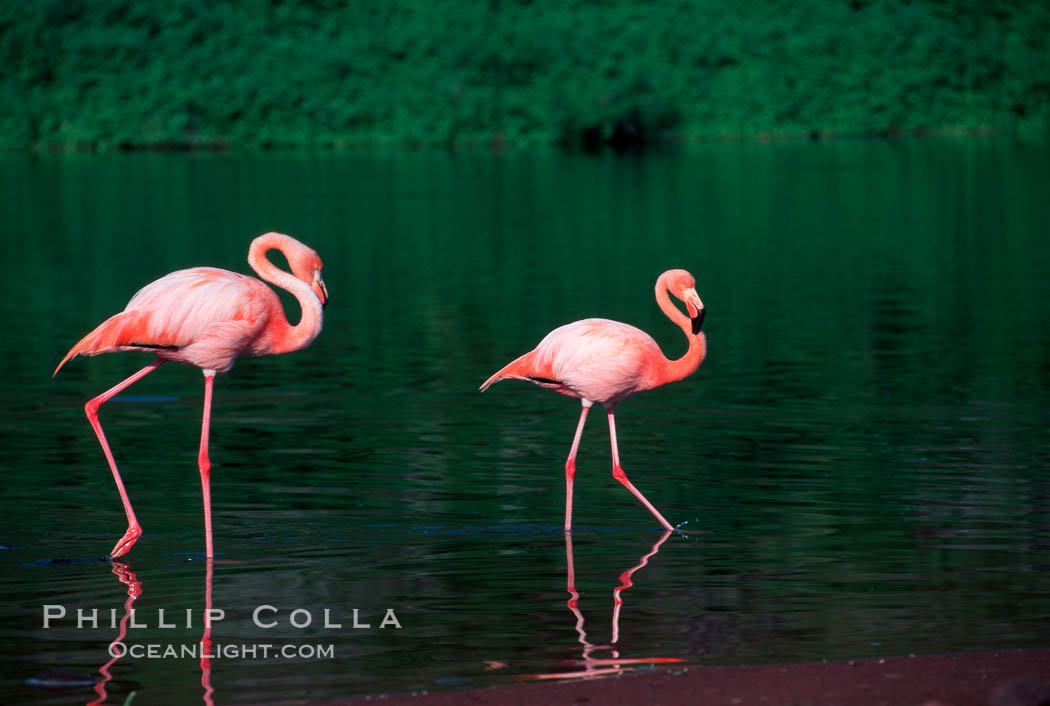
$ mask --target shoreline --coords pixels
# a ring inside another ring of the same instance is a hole
[[[590,154],[647,152],[718,143],[787,143],[810,142],[1008,138],[1025,142],[1046,140],[1050,133],[1036,134],[993,124],[950,124],[937,127],[830,127],[824,128],[778,127],[738,130],[720,129],[673,131],[634,142],[618,143],[610,139],[591,144],[583,141],[549,140],[514,140],[504,138],[501,131],[447,140],[378,139],[360,136],[337,140],[244,142],[228,138],[202,140],[186,139],[167,139],[152,141],[140,141],[121,139],[80,142],[56,142],[44,141],[20,145],[0,143],[0,153],[60,154],[145,153],[170,154],[248,154],[293,152],[342,153],[368,153],[379,149],[408,152],[435,151],[450,153],[493,153],[554,152]]]
[[[450,706],[454,704],[513,706],[532,704],[601,704],[614,703],[659,705],[700,704],[707,706],[745,706],[756,703],[771,706],[843,706],[1038,706],[1050,703],[1050,648],[1029,649],[760,665],[703,666],[694,664],[608,678],[510,684],[478,689],[402,694],[380,694],[329,702],[329,706],[353,706],[377,702],[398,706]]]

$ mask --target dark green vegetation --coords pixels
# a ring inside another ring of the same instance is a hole
[[[1045,135],[1050,124],[1050,3],[1025,0],[998,3],[798,0],[740,4],[709,0],[642,5],[632,2],[442,2],[403,0],[394,3],[282,2],[202,3],[196,0],[149,3],[132,0],[53,1],[0,3],[0,147],[215,145],[271,146],[376,144],[533,144],[669,138],[985,131]]]

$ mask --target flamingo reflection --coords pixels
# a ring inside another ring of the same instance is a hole
[[[584,628],[584,617],[579,608],[579,594],[576,588],[572,538],[571,532],[565,532],[567,572],[567,590],[570,596],[567,606],[576,619],[577,639],[583,647],[581,660],[567,661],[569,665],[583,668],[574,671],[556,672],[527,675],[521,678],[531,680],[564,679],[587,679],[620,674],[634,670],[632,665],[676,663],[687,661],[680,658],[667,657],[621,658],[619,652],[619,622],[623,600],[622,593],[633,586],[634,573],[647,565],[650,559],[657,554],[664,543],[672,533],[665,530],[649,551],[641,557],[638,563],[620,574],[620,585],[613,589],[613,606],[610,644],[605,645],[595,644],[590,641]],[[607,651],[612,655],[607,658],[599,658],[592,654]]]
[[[214,691],[211,685],[211,659],[212,649],[211,628],[212,602],[213,568],[213,558],[209,556],[206,561],[204,631],[200,641],[201,651],[200,667],[201,671],[201,684],[203,688],[203,700],[206,706],[213,706],[212,695]]]
[[[125,562],[113,560],[112,571],[123,584],[127,585],[127,598],[124,605],[124,613],[119,624],[118,634],[108,646],[107,652],[112,657],[98,669],[102,679],[95,684],[96,699],[88,702],[87,706],[103,706],[107,700],[107,686],[112,679],[111,668],[125,653],[115,646],[126,644],[128,624],[133,614],[135,600],[142,595],[142,582]],[[211,649],[212,645],[210,620],[206,617],[211,615],[212,604],[213,558],[206,558],[204,631],[200,641],[201,651],[200,667],[201,671],[201,684],[203,688],[203,701],[206,706],[214,706],[212,695],[214,691],[211,685]]]
[[[111,655],[111,659],[99,668],[102,679],[96,683],[95,688],[97,698],[86,706],[101,706],[107,699],[106,687],[112,678],[110,669],[123,654],[114,654],[114,647],[125,640],[127,633],[127,626],[129,619],[132,614],[134,601],[142,594],[142,585],[134,573],[126,563],[118,561],[112,561],[112,571],[123,584],[127,585],[127,598],[124,605],[124,614],[120,622],[118,634],[110,644],[107,652]]]

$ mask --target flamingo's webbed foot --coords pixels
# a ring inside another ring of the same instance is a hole
[[[142,534],[142,529],[140,525],[136,524],[130,526],[124,535],[114,546],[110,554],[111,558],[116,559],[128,553]]]

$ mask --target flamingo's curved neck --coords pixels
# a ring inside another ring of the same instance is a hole
[[[301,245],[290,237],[277,233],[268,233],[253,240],[249,250],[248,261],[253,270],[265,281],[288,291],[293,295],[301,307],[302,315],[298,324],[291,326],[281,310],[269,326],[270,340],[266,352],[278,354],[299,350],[309,345],[320,332],[322,325],[322,305],[310,286],[290,273],[280,269],[267,259],[266,253],[274,249],[279,250],[291,262],[293,254]]]
[[[656,386],[684,379],[697,370],[706,355],[706,337],[702,331],[693,336],[691,319],[672,303],[669,296],[669,287],[664,275],[656,281],[655,294],[659,307],[668,318],[684,332],[689,342],[688,350],[681,358],[672,361],[664,357],[663,363],[652,383]]]

